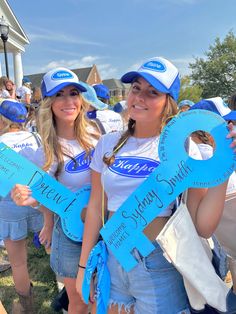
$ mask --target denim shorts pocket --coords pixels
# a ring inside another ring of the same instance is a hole
[[[171,263],[169,263],[163,255],[163,251],[160,249],[156,249],[146,257],[143,257],[142,260],[144,269],[149,272],[161,272],[170,271],[175,269]]]

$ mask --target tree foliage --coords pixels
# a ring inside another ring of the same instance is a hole
[[[202,97],[206,98],[219,96],[223,98],[227,98],[236,91],[236,38],[233,32],[231,30],[226,36],[222,42],[219,38],[216,38],[214,44],[209,46],[209,50],[205,52],[206,58],[195,58],[195,62],[189,65],[192,72],[190,76],[194,84],[198,84],[202,89]]]
[[[186,99],[191,100],[194,102],[198,102],[201,98],[202,93],[202,89],[199,85],[190,83],[192,82],[189,76],[184,76],[181,80],[181,87],[179,96],[178,101],[179,102],[182,100]]]

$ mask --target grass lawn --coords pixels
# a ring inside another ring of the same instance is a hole
[[[45,251],[43,247],[37,249],[32,243],[32,236],[30,236],[28,242],[28,264],[30,272],[30,276],[34,286],[36,313],[41,314],[46,314],[59,313],[52,310],[50,306],[51,302],[58,292],[58,290],[55,276],[49,265],[49,255]],[[8,314],[10,314],[13,300],[17,298],[14,287],[12,276],[11,269],[0,274],[0,298]],[[6,255],[6,251],[1,249],[0,250],[0,259]]]

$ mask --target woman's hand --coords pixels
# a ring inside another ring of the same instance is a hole
[[[83,298],[82,289],[83,282],[84,278],[85,269],[81,268],[80,267],[77,275],[76,284],[76,289],[78,293],[79,294],[82,301],[85,302]],[[92,305],[95,301],[95,295],[94,282],[95,276],[92,276],[91,281],[90,288],[90,292],[89,300]]]
[[[16,184],[11,191],[11,197],[15,203],[19,206],[33,206],[37,205],[38,202],[32,197],[31,196],[32,192],[28,186],[19,184]]]
[[[230,145],[231,149],[232,147],[235,153],[236,151],[236,129],[232,122],[231,122],[228,124],[229,132],[227,136],[227,138],[232,138],[233,141],[232,142]]]
[[[77,291],[80,296],[81,300],[85,303],[84,298],[83,300],[82,290],[82,286],[84,278],[84,275],[85,269],[79,268],[76,280],[76,289]]]

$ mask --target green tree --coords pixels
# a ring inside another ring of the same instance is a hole
[[[209,50],[205,52],[206,58],[195,58],[195,62],[189,65],[192,72],[190,76],[194,84],[198,84],[202,89],[202,97],[205,98],[220,96],[220,97],[225,98],[232,94],[236,91],[236,38],[233,31],[229,31],[229,32],[222,42],[219,38],[216,38],[214,44],[209,46]]]
[[[187,99],[191,100],[194,102],[198,102],[201,98],[202,93],[202,89],[199,85],[195,84],[192,84],[191,80],[189,76],[184,76],[181,80],[181,87],[179,96],[178,101],[179,102],[182,100]]]

